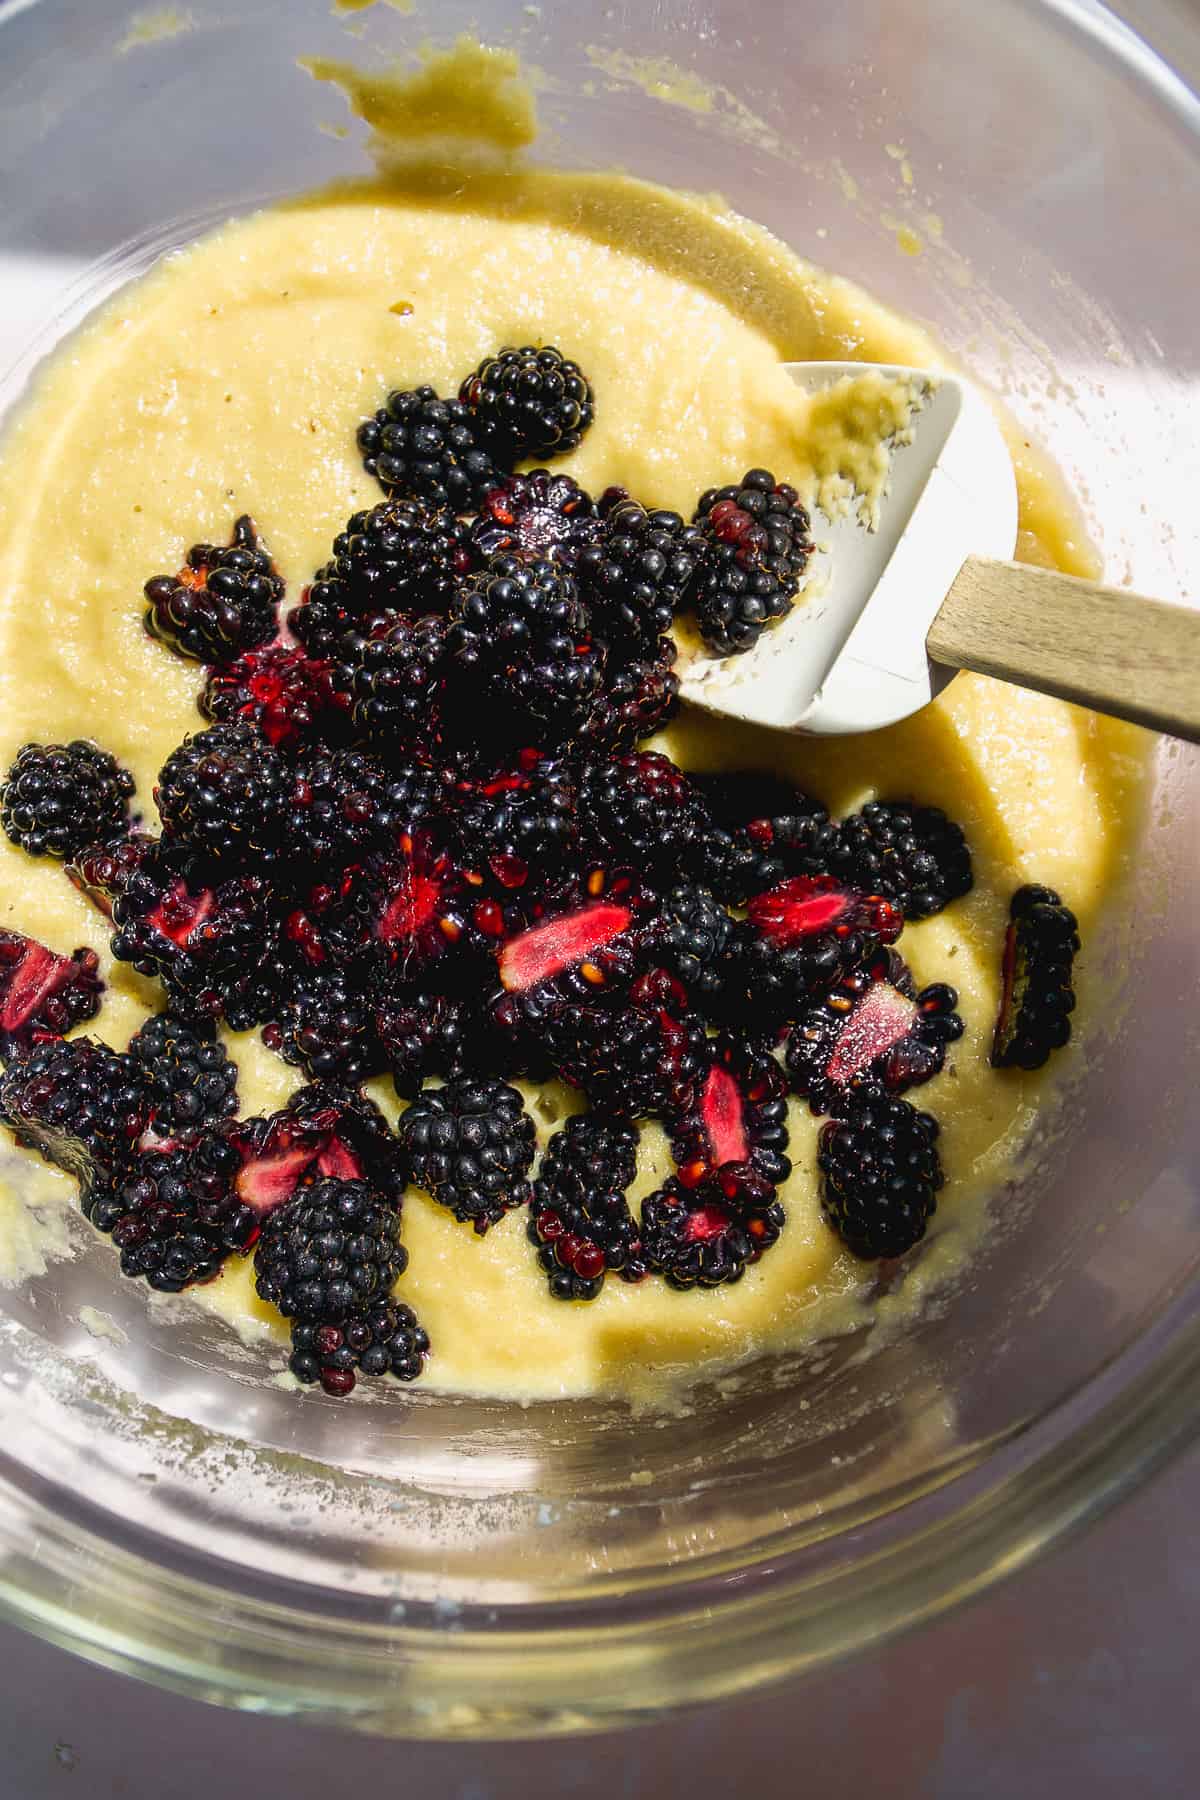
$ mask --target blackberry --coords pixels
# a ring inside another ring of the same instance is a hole
[[[535,893],[543,889],[552,875],[576,862],[580,838],[577,779],[574,769],[565,762],[533,755],[510,767],[503,767],[481,780],[464,785],[453,819],[454,837],[463,866],[482,874],[505,890]]]
[[[726,957],[733,934],[733,920],[708,889],[687,881],[673,886],[664,897],[661,909],[648,931],[656,958],[674,973],[703,1009],[703,998],[716,992],[723,983]]]
[[[665,727],[678,711],[680,684],[673,667],[678,652],[673,638],[663,636],[647,658],[617,664],[609,657],[606,686],[577,737],[581,752],[615,756],[632,750],[642,741]]]
[[[745,773],[693,776],[715,821],[700,845],[698,863],[703,876],[726,904],[739,905],[793,875],[819,876],[829,874],[839,842],[838,832],[821,803],[780,779]]]
[[[356,729],[384,751],[400,751],[413,744],[433,745],[437,740],[436,704],[442,681],[446,628],[444,621],[434,614],[412,619],[399,617],[382,629],[365,635],[352,632],[342,636],[333,681],[348,697]]]
[[[242,1167],[237,1179],[238,1192],[260,1218],[318,1180],[329,1178],[369,1181],[392,1207],[399,1209],[407,1180],[399,1142],[389,1128],[379,1108],[358,1089],[331,1082],[315,1082],[297,1091],[281,1112],[227,1125],[222,1136],[236,1148]]]
[[[915,806],[909,802],[871,802],[841,823],[837,849],[830,867],[866,891],[881,893],[901,907],[909,918],[930,917],[970,890],[973,883],[971,857],[962,831],[940,808]]]
[[[0,1079],[0,1114],[22,1143],[31,1144],[46,1158],[83,1180],[126,1167],[148,1122],[149,1103],[143,1082],[131,1060],[88,1038],[45,1041],[14,1059]]]
[[[842,1115],[855,1104],[857,1095],[867,1084],[896,1095],[933,1078],[943,1067],[947,1045],[962,1036],[963,1024],[956,1011],[957,991],[944,983],[931,984],[918,993],[908,968],[894,951],[881,950],[864,966],[847,974],[820,1002],[801,1014],[787,1037],[786,1062],[794,1091],[808,1099],[812,1112]]]
[[[495,1032],[466,999],[411,987],[386,985],[373,1002],[372,1023],[399,1098],[414,1100],[429,1076],[453,1078],[469,1073],[480,1074],[496,1066],[498,1058],[491,1053]]]
[[[255,1251],[255,1286],[260,1297],[276,1306],[286,1319],[299,1318],[315,1323],[341,1324],[371,1304],[386,1299],[407,1264],[407,1254],[399,1242],[399,1214],[367,1180],[322,1178],[273,1210],[265,1217]]]
[[[411,1179],[451,1212],[459,1222],[470,1222],[481,1236],[509,1210],[527,1203],[530,1196],[529,1170],[535,1151],[535,1129],[518,1090],[498,1080],[464,1077],[447,1082],[442,1088],[424,1090],[401,1115],[397,1131],[408,1157]]]
[[[516,462],[533,458],[565,455],[577,448],[594,417],[593,393],[580,368],[553,346],[507,347],[488,357],[462,383],[458,399],[468,411],[478,434],[498,464],[510,469]]]
[[[673,874],[694,856],[710,825],[703,799],[687,777],[666,755],[655,752],[630,752],[618,758],[588,765],[581,780],[581,810],[591,832],[611,856],[657,874]]]
[[[276,636],[278,607],[285,587],[258,535],[253,520],[244,515],[235,522],[231,545],[224,547],[200,544],[189,550],[185,565],[176,576],[158,576],[145,583],[146,629],[181,655],[212,664],[229,661]]]
[[[131,1278],[142,1278],[155,1290],[175,1293],[218,1276],[227,1256],[247,1250],[258,1232],[258,1220],[253,1210],[241,1200],[234,1185],[239,1166],[237,1154],[220,1135],[210,1135],[191,1147],[165,1151],[154,1150],[140,1154],[128,1167],[93,1184],[85,1193],[82,1207],[94,1226],[110,1237],[120,1252],[121,1273]]]
[[[131,1061],[139,1070],[150,1100],[150,1128],[160,1137],[169,1139],[181,1134],[191,1134],[237,1113],[237,1066],[229,1059],[211,1024],[196,1025],[164,1011],[148,1020],[131,1039],[128,1053]]]
[[[902,1256],[923,1237],[944,1178],[937,1146],[938,1121],[902,1100],[870,1094],[863,1097],[844,1120],[827,1122],[821,1131],[817,1158],[822,1177],[821,1198],[825,1219],[853,1255],[865,1261]]]
[[[154,794],[166,836],[225,863],[268,862],[281,854],[293,775],[282,753],[264,744],[249,724],[218,724],[184,739],[161,770]]]
[[[636,655],[652,653],[660,637],[668,633],[695,571],[702,546],[698,532],[675,513],[662,510],[648,511],[622,489],[610,489],[601,499],[602,535],[582,549],[575,562],[579,581],[594,610],[598,631],[611,645],[627,646]]]
[[[340,583],[334,578],[326,581],[320,573],[303,592],[300,603],[287,613],[287,627],[311,661],[331,663],[345,634],[352,630],[362,630],[369,621],[352,613],[346,605]],[[382,619],[393,617],[392,609],[383,609]],[[381,616],[376,616],[373,623],[381,623]]]
[[[774,1187],[790,1176],[787,1083],[779,1064],[766,1048],[744,1036],[723,1035],[706,1043],[706,1066],[698,1085],[693,1105],[670,1120],[672,1150],[683,1186],[692,1187],[727,1164],[746,1165]]]
[[[98,973],[99,959],[91,948],[78,948],[70,958],[58,956],[40,943],[15,932],[0,930],[0,1058],[48,1037],[58,1037],[98,1013],[103,985]]]
[[[549,1010],[541,1034],[546,1053],[561,1078],[584,1092],[593,1108],[629,1120],[646,1115],[671,1115],[691,1106],[704,1061],[705,1031],[698,1015],[630,1006],[615,1010],[573,1002]]]
[[[1019,888],[1012,897],[1002,965],[1003,989],[990,1058],[994,1067],[1019,1067],[1030,1071],[1044,1065],[1050,1053],[1066,1044],[1070,1036],[1070,1017],[1076,1002],[1071,980],[1074,958],[1080,947],[1076,917],[1052,889],[1032,885]]]
[[[381,764],[369,754],[349,749],[322,750],[298,763],[294,771],[283,836],[290,860],[303,864],[334,864],[340,867],[382,848],[407,824],[413,792],[409,783],[403,780],[396,792]]]
[[[710,1288],[739,1281],[747,1268],[776,1242],[787,1220],[783,1207],[778,1203],[774,1186],[747,1164],[727,1163],[688,1188],[675,1176],[643,1200],[641,1212],[642,1252],[650,1269],[663,1275],[670,1286],[684,1291],[698,1286]]]
[[[323,1325],[301,1320],[292,1323],[290,1369],[298,1381],[309,1384],[319,1381],[325,1392],[336,1398],[349,1394],[356,1384],[356,1371],[373,1378],[389,1374],[402,1381],[410,1381],[421,1375],[430,1346],[429,1339],[409,1306],[382,1302],[354,1315],[344,1326]]]
[[[502,554],[529,559],[542,559],[574,568],[585,548],[597,541],[603,530],[593,498],[568,476],[541,469],[522,475],[512,475],[485,495],[472,532],[472,542],[485,561]]]
[[[331,688],[329,663],[310,659],[301,647],[275,643],[250,652],[229,664],[210,668],[198,705],[204,717],[216,723],[237,722],[251,726],[269,745],[290,747],[337,732],[340,723]]]
[[[360,1083],[386,1066],[374,1029],[371,1004],[344,970],[325,971],[313,971],[297,981],[291,995],[282,998],[274,1021],[263,1031],[264,1041],[288,1062],[301,1065],[315,1081],[334,1080],[350,1084]]]
[[[129,801],[134,791],[133,777],[109,754],[89,740],[75,740],[65,745],[25,744],[18,753],[0,790],[0,823],[11,842],[30,855],[70,859],[92,841],[114,838],[129,830]]]
[[[365,469],[390,493],[427,502],[461,513],[473,511],[485,493],[496,484],[501,475],[483,443],[470,410],[459,401],[443,401],[431,386],[425,385],[411,391],[393,390],[384,406],[358,428],[357,441]]]
[[[325,604],[335,600],[350,617],[362,619],[392,609],[409,615],[446,613],[452,606],[459,584],[477,565],[468,527],[447,504],[394,497],[370,510],[356,513],[334,541],[331,560],[317,575],[314,597]]]
[[[524,930],[514,933],[498,952],[498,972],[504,993],[514,1001],[532,1000],[539,1009],[566,999],[593,1000],[601,991],[627,988],[643,965],[646,939],[653,941],[657,894],[641,886],[626,870],[589,869],[581,881],[570,877],[550,888],[529,910],[530,923]]]
[[[571,1116],[547,1144],[534,1185],[528,1234],[547,1277],[553,1298],[590,1300],[600,1292],[607,1269],[618,1271],[626,1280],[641,1280],[647,1271],[641,1258],[640,1231],[626,1200],[626,1192],[635,1178],[637,1166],[637,1132],[627,1124],[591,1113]]]
[[[863,895],[830,877],[797,876],[748,901],[748,921],[734,930],[722,1000],[739,1017],[780,1022],[797,1018],[811,998],[828,991],[841,978],[898,937],[905,921],[899,910],[877,895]]]
[[[767,625],[789,612],[812,549],[808,515],[800,505],[795,490],[777,482],[768,470],[749,470],[740,484],[707,491],[699,501],[694,518],[704,545],[687,597],[704,640],[720,655],[739,654],[752,648]]]

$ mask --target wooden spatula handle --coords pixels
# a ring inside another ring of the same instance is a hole
[[[965,561],[927,635],[927,651],[936,662],[993,676],[1191,741],[1200,741],[1200,612],[1029,565],[972,557]]]

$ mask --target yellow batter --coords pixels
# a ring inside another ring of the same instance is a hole
[[[596,421],[579,451],[560,465],[593,491],[620,482],[649,502],[689,511],[701,489],[759,463],[806,485],[848,479],[870,488],[880,426],[896,423],[896,394],[879,391],[811,419],[779,361],[829,357],[937,366],[937,347],[848,282],[821,272],[720,207],[615,177],[522,173],[454,175],[434,166],[264,213],[202,242],[120,296],[44,373],[0,461],[0,765],[25,741],[93,736],[136,772],[140,804],[151,816],[155,771],[197,719],[198,665],[173,656],[142,631],[141,587],[147,576],[177,567],[188,544],[226,539],[237,514],[253,514],[296,596],[349,514],[381,497],[356,456],[354,428],[392,386],[430,381],[447,393],[484,354],[505,343],[556,342],[585,367],[596,389]],[[913,1295],[960,1264],[984,1224],[983,1202],[1026,1130],[1043,1081],[987,1067],[1003,918],[1011,889],[1032,879],[1062,888],[1088,932],[1119,872],[1146,740],[1137,732],[981,679],[961,676],[924,715],[870,738],[803,743],[687,717],[664,740],[683,764],[785,767],[840,814],[877,792],[942,805],[964,825],[974,853],[977,886],[966,900],[905,932],[901,947],[920,982],[946,978],[958,988],[967,1030],[939,1081],[916,1097],[940,1115],[948,1182]],[[404,1212],[411,1265],[400,1286],[434,1341],[427,1381],[440,1387],[532,1396],[643,1390],[648,1380],[720,1370],[759,1351],[792,1348],[851,1319],[869,1272],[844,1254],[821,1220],[814,1171],[816,1122],[794,1104],[787,1228],[777,1246],[734,1287],[687,1294],[609,1279],[596,1303],[568,1306],[550,1299],[518,1215],[481,1240],[416,1191]],[[66,952],[85,942],[105,953],[105,924],[55,865],[27,858],[0,842],[2,920]],[[1091,573],[1073,515],[1048,472],[1021,451],[1022,554]],[[285,1341],[285,1327],[254,1299],[250,1266],[234,1264],[192,1303],[220,1310],[243,1333]],[[120,1047],[155,1000],[151,985],[105,959],[109,992],[95,1031]],[[252,1038],[236,1040],[244,1111],[278,1104],[298,1079]],[[53,1189],[70,1205],[74,1187],[29,1155],[8,1209]],[[564,1088],[531,1096],[543,1135],[574,1101]],[[666,1169],[662,1133],[645,1129],[643,1190]],[[1081,969],[1081,1017],[1088,1017],[1087,961]]]

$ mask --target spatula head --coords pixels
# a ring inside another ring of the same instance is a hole
[[[798,363],[785,366],[801,388],[816,394],[841,379],[875,375],[911,383],[923,400],[911,419],[911,441],[892,448],[890,478],[874,529],[868,529],[854,510],[832,520],[815,511],[812,533],[822,553],[813,559],[812,590],[745,655],[723,658],[696,656],[681,668],[683,698],[710,712],[782,729],[823,735],[867,731],[896,722],[926,705],[954,673],[929,662],[925,637],[966,556],[1012,557],[1017,532],[1017,494],[1011,459],[992,409],[976,390],[957,377],[863,363]]]

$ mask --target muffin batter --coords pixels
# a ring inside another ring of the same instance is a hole
[[[700,491],[763,464],[810,495],[828,484],[879,485],[879,437],[903,422],[903,397],[881,383],[815,426],[780,360],[853,358],[937,367],[937,348],[850,283],[801,261],[755,227],[717,207],[617,177],[522,173],[455,175],[433,168],[334,191],[239,222],[167,262],[116,300],[43,374],[0,462],[0,763],[26,741],[93,737],[136,774],[139,807],[152,822],[155,773],[184,734],[199,727],[200,665],[175,657],[142,630],[142,583],[200,540],[223,542],[236,515],[253,514],[295,599],[349,515],[381,498],[355,452],[354,430],[392,388],[430,381],[445,393],[500,344],[557,343],[586,369],[596,391],[596,424],[562,468],[593,492],[619,482],[647,502],[689,513]],[[920,717],[866,738],[799,742],[685,715],[659,743],[685,767],[740,766],[790,773],[840,816],[877,794],[940,805],[962,824],[974,855],[975,889],[942,914],[906,928],[901,947],[918,982],[952,981],[967,1028],[941,1077],[909,1098],[940,1117],[947,1182],[911,1294],[959,1264],[985,1225],[983,1201],[1010,1161],[1043,1091],[1041,1078],[987,1066],[1007,897],[1023,881],[1055,885],[1079,915],[1085,946],[1101,902],[1118,878],[1140,769],[1142,735],[1036,696],[963,675]],[[415,1307],[434,1344],[424,1385],[533,1397],[642,1389],[648,1380],[715,1372],[756,1353],[798,1347],[851,1318],[873,1274],[842,1251],[820,1215],[815,1167],[816,1120],[793,1101],[786,1229],[776,1247],[735,1286],[686,1293],[610,1278],[595,1302],[567,1306],[550,1298],[518,1214],[480,1239],[415,1189],[405,1203],[404,1236],[412,1260],[397,1292]],[[108,992],[92,1031],[119,1049],[159,999],[153,986],[108,957],[105,923],[54,863],[26,857],[0,842],[2,922],[65,952],[86,943],[100,951]],[[1025,449],[1018,459],[1023,555],[1080,574],[1094,569],[1055,481]],[[254,1297],[252,1261],[234,1262],[189,1302],[218,1310],[243,1333],[286,1341],[286,1325]],[[251,1036],[234,1039],[244,1113],[275,1107],[302,1080]],[[71,1206],[75,1185],[28,1154],[8,1209],[55,1190]],[[542,1137],[579,1102],[565,1087],[526,1090]],[[669,1172],[665,1140],[658,1126],[642,1126],[642,1193]],[[372,1091],[392,1118],[398,1102],[382,1082]],[[1086,955],[1078,1016],[1089,1018]]]

